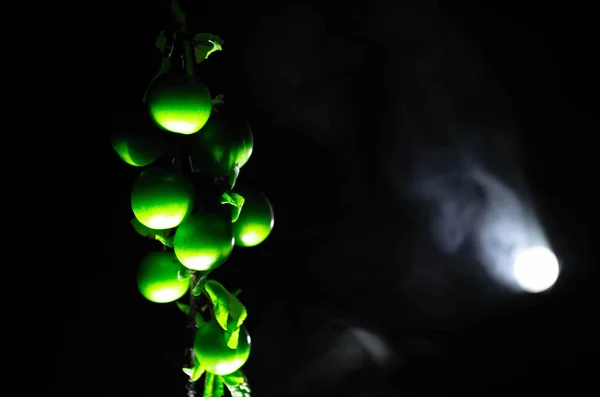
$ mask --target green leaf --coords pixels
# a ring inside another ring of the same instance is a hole
[[[196,355],[194,355],[194,367],[190,376],[190,379],[194,382],[198,381],[200,377],[204,374],[205,370],[201,365]]]
[[[232,223],[237,221],[242,210],[245,201],[244,197],[236,193],[230,193],[230,197],[237,203],[232,211]],[[239,176],[239,169],[237,166],[233,169],[235,170],[229,178],[230,185],[234,185],[238,174]],[[235,172],[235,176],[234,175]]]
[[[227,346],[231,349],[236,349],[238,345],[240,328],[238,328],[233,331],[226,331]]]
[[[195,35],[192,40],[195,49],[195,53],[196,63],[200,63],[209,57],[213,52],[218,51],[222,51],[222,47],[224,42],[221,38],[216,35],[207,33],[201,33]]]
[[[206,281],[206,277],[200,277],[194,286],[194,287],[192,291],[193,296],[200,296],[204,290],[205,285]]]
[[[245,378],[241,370],[238,370],[233,373],[228,375],[221,376],[222,381],[227,385],[230,386],[236,386],[245,382]]]
[[[154,236],[155,239],[160,242],[165,246],[169,248],[173,248],[174,246],[174,237],[172,236],[163,236],[158,234]]]
[[[159,33],[155,43],[155,47],[163,54],[164,54],[167,46],[168,41],[164,30]]]
[[[228,346],[231,348],[237,347],[239,336],[239,328],[243,323],[247,317],[247,310],[238,298],[226,290],[224,286],[214,280],[208,280],[205,286],[205,290],[209,296],[214,308],[215,317],[220,326],[226,331],[226,338]]]
[[[228,204],[233,207],[232,212],[232,222],[236,222],[242,209],[245,199],[240,195],[236,193],[230,193],[224,192],[221,197],[221,204]]]
[[[219,111],[219,107],[226,103],[225,102],[224,97],[225,99],[225,94],[218,94],[216,97],[211,100],[211,106],[212,110],[217,111]]]
[[[231,397],[251,397],[252,393],[251,389],[250,391],[250,386],[247,381],[245,377],[244,378],[243,382],[236,385],[230,385],[226,383],[225,384],[229,390],[229,394],[231,394]]]
[[[214,391],[215,375],[209,372],[207,372],[205,378],[205,385],[204,390],[203,397],[213,397],[214,393]]]
[[[178,270],[178,280],[181,281],[188,279],[192,276],[191,275],[189,271],[185,266],[181,265],[180,266]]]
[[[179,309],[186,315],[189,315],[190,313],[190,309],[189,305],[182,303],[178,301],[176,301],[176,304]]]
[[[216,376],[215,379],[215,387],[213,393],[213,397],[222,397],[224,394],[224,385],[222,381],[219,376]]]
[[[224,192],[221,197],[221,199],[220,203],[223,204],[229,204],[233,206],[237,206],[237,204],[233,197],[228,193],[226,192]]]
[[[172,15],[174,19],[174,20],[177,24],[181,24],[185,19],[186,15],[185,14],[181,9],[179,5],[178,0],[171,0],[170,6]]]
[[[151,85],[156,79],[169,71],[171,66],[171,58],[168,56],[163,56],[161,63],[160,69],[150,82],[146,90],[142,99],[142,102],[145,103],[146,101],[147,94]]]

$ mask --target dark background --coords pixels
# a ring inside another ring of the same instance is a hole
[[[240,288],[249,313],[247,325],[253,338],[253,355],[245,368],[257,396],[293,395],[310,396],[449,395],[498,395],[510,392],[547,392],[559,388],[578,396],[590,386],[597,346],[596,308],[592,300],[596,269],[591,240],[595,192],[594,128],[583,110],[590,71],[586,70],[589,36],[581,19],[586,10],[548,5],[530,10],[500,2],[483,6],[476,2],[360,2],[304,4],[256,2],[182,2],[194,31],[216,33],[225,40],[224,50],[196,68],[214,94],[226,93],[227,106],[237,109],[253,127],[256,148],[240,179],[263,190],[272,201],[276,216],[275,229],[267,241],[253,249],[236,248],[225,266],[215,272],[215,277],[231,289]],[[135,286],[136,265],[145,253],[159,247],[140,238],[130,228],[129,188],[138,171],[123,164],[108,143],[108,125],[100,148],[105,178],[96,193],[106,213],[104,221],[110,244],[94,243],[99,249],[90,261],[102,262],[85,287],[102,293],[80,293],[78,314],[66,320],[63,335],[67,345],[58,353],[56,385],[77,386],[82,378],[72,375],[73,363],[93,374],[93,389],[107,396],[184,395],[184,376],[180,370],[184,345],[184,317],[174,305],[155,305],[142,299]],[[424,225],[436,216],[435,208],[414,202],[404,194],[405,178],[421,160],[435,170],[461,168],[454,159],[459,145],[473,146],[498,178],[518,190],[526,186],[564,268],[563,276],[550,292],[533,296],[507,294],[485,276],[467,248],[446,254]],[[115,39],[105,92],[112,93],[111,115],[143,117],[138,101],[161,60],[153,42],[169,18],[166,7],[127,3],[109,21]],[[393,359],[381,366],[361,353],[332,353],[334,348],[351,351],[342,335],[350,325],[374,330],[388,342]],[[94,359],[84,365],[80,361],[81,349]]]

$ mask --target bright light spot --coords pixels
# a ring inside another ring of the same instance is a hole
[[[557,280],[560,272],[558,260],[553,252],[546,247],[536,246],[525,250],[519,253],[516,258],[513,265],[513,274],[517,282],[525,291],[533,293],[543,292],[552,286]]]
[[[246,245],[249,246],[253,246],[260,242],[261,242],[261,237],[257,232],[251,231],[246,231],[241,237],[242,242]]]

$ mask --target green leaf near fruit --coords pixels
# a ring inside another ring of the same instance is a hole
[[[247,317],[247,310],[238,298],[226,290],[223,285],[214,280],[208,280],[205,285],[205,290],[209,297],[213,305],[214,309],[215,318],[218,323],[225,332],[225,337],[226,343],[229,348],[236,349],[239,338],[239,329]]]
[[[205,370],[201,365],[201,364],[197,357],[194,354],[194,367],[191,374],[190,379],[194,382],[200,379],[200,377],[204,374]]]
[[[194,36],[192,40],[193,45],[195,50],[195,55],[196,63],[200,63],[209,57],[213,52],[218,51],[222,51],[222,47],[225,42],[218,36],[213,34],[205,33],[199,33]]]
[[[225,375],[221,377],[223,382],[227,385],[230,386],[236,386],[241,384],[245,382],[245,377],[241,371],[242,370],[238,370],[228,375]]]
[[[232,223],[236,222],[242,210],[245,199],[240,195],[236,193],[230,193],[224,192],[221,197],[221,204],[227,204],[232,206]]]

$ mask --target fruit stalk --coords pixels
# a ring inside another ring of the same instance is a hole
[[[188,270],[190,274],[189,283],[190,281],[189,296],[189,314],[187,327],[190,331],[190,345],[188,348],[188,368],[194,368],[195,362],[194,341],[196,329],[196,315],[197,311],[196,298],[193,293],[193,290],[198,280],[196,272],[192,270]],[[188,397],[195,397],[195,383],[190,377],[187,391],[188,389]]]

